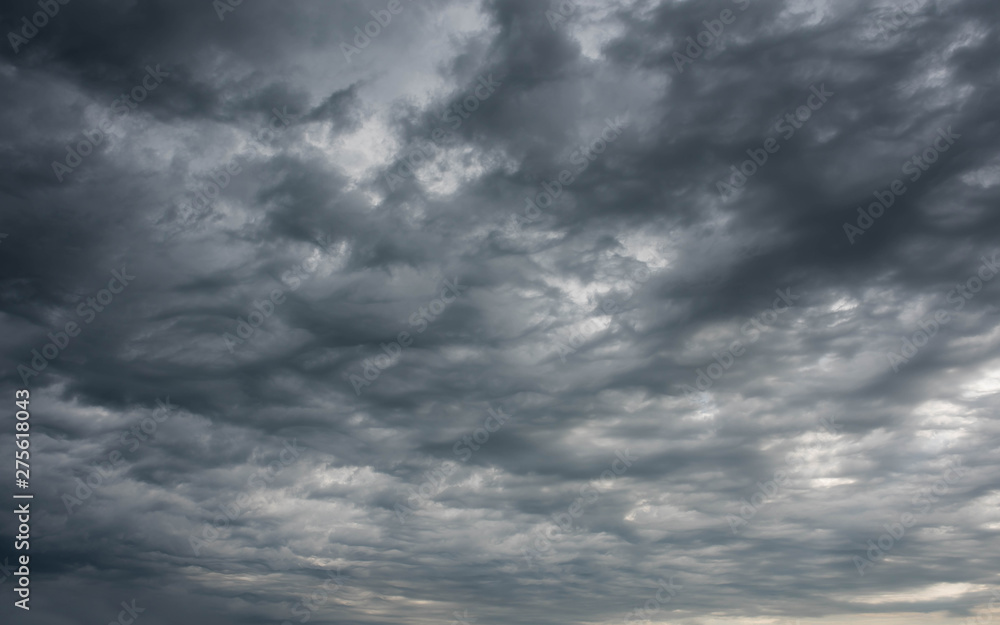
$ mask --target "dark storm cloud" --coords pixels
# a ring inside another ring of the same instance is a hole
[[[122,6],[71,0],[26,42],[0,51],[2,123],[0,197],[5,397],[29,379],[34,430],[33,603],[38,624],[115,618],[135,598],[141,623],[426,622],[760,622],[945,622],[988,612],[998,561],[988,548],[997,536],[997,285],[989,275],[996,255],[998,179],[995,3],[979,0],[886,3],[779,0],[664,2],[274,3],[149,2]],[[0,25],[17,33],[38,2],[9,2]],[[115,111],[151,72],[168,74],[125,114]],[[69,150],[88,151],[68,174],[56,175]],[[512,417],[490,433],[487,411],[501,407]],[[112,294],[112,271],[136,276]],[[795,294],[779,314],[775,291]],[[157,400],[177,406],[162,422]]]

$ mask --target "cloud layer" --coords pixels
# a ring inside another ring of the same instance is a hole
[[[996,3],[988,0],[828,1],[816,0],[410,2],[69,2],[32,26],[39,3],[16,0],[3,13],[7,44],[1,51],[0,292],[5,397],[32,391],[32,621],[39,625],[113,621],[134,598],[142,625],[177,623],[692,623],[955,623],[998,610],[998,449],[1000,217],[990,209],[1000,198]],[[14,527],[4,522],[0,555],[14,560]],[[7,576],[1,612],[21,620]],[[2,437],[4,459],[14,456],[13,436]]]

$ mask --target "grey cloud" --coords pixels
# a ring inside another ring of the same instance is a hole
[[[72,321],[82,330],[28,382],[32,398],[32,619],[44,625],[117,617],[125,600],[144,607],[137,624],[321,622],[619,623],[641,608],[652,622],[950,623],[988,612],[996,589],[997,488],[998,295],[992,279],[959,307],[955,296],[997,248],[996,5],[986,0],[800,3],[787,0],[574,2],[554,25],[545,14],[561,5],[515,0],[402,4],[361,52],[346,59],[342,48],[390,2],[239,4],[219,18],[211,2],[154,2],[118,6],[72,0],[16,53],[7,41],[1,52],[0,294],[5,398],[24,385],[19,372]],[[74,492],[166,396],[180,408],[105,475],[82,504],[68,513],[62,495]],[[566,528],[557,525],[586,486],[626,449],[638,459]],[[60,182],[52,166],[108,116],[114,121],[102,142]],[[170,75],[125,117],[108,113],[113,102],[159,64]],[[78,310],[123,267],[137,277],[89,322]],[[293,438],[308,450],[240,504],[240,496]],[[802,296],[751,342],[743,328],[787,288]],[[223,341],[277,288],[284,297],[235,350]],[[860,574],[855,563],[906,513],[920,517]],[[675,57],[728,10],[735,15],[680,72]],[[503,405],[515,416],[480,445],[474,438],[489,408]],[[950,316],[913,354],[905,344],[941,309]],[[394,508],[430,479],[434,481],[404,524]],[[5,34],[39,3],[17,0],[4,13]],[[956,461],[965,473],[930,502],[927,492]],[[469,287],[437,313],[432,303],[455,277]],[[209,203],[194,201],[229,165],[239,166]],[[599,153],[593,146],[608,118],[628,121]],[[196,556],[190,542],[220,515],[218,534]],[[13,525],[0,528],[0,558],[15,562]],[[713,362],[724,371],[696,394],[684,393]],[[929,161],[925,151],[949,128],[960,137]],[[379,373],[359,394],[351,384],[369,362]],[[683,586],[667,601],[649,603],[668,578]],[[290,117],[280,131],[261,135],[277,109]],[[813,88],[834,93],[805,114]],[[403,331],[413,343],[381,359]],[[529,567],[523,554],[535,543],[547,546]],[[500,84],[484,98],[475,92],[491,75]],[[13,437],[4,436],[0,455],[13,456]],[[747,343],[726,367],[734,339]],[[22,617],[7,599],[0,611]]]

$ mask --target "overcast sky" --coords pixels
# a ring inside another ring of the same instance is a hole
[[[997,0],[487,0],[215,1],[9,0],[0,14],[0,333],[3,466],[13,469],[14,390],[31,389],[31,611],[14,608],[14,577],[0,570],[4,623],[275,624],[451,624],[934,625],[1000,617],[1000,355],[1000,213],[1000,37]],[[10,513],[0,526],[0,556],[14,565],[16,524]],[[5,473],[3,497],[19,490]]]

